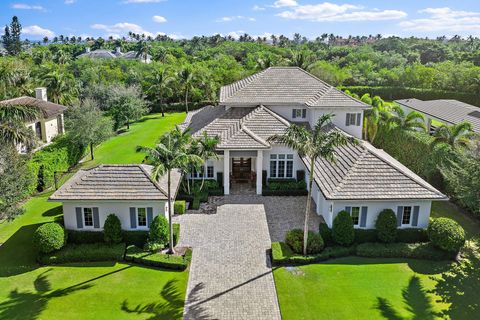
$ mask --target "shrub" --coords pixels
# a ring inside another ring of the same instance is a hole
[[[354,242],[355,235],[354,231],[353,222],[349,213],[345,211],[340,211],[337,215],[333,222],[332,231],[332,237],[336,243],[341,245],[348,246]]]
[[[375,223],[375,227],[377,231],[377,236],[380,241],[387,243],[391,243],[395,241],[397,236],[397,220],[394,212],[390,209],[383,209],[379,214],[377,218]]]
[[[437,218],[432,221],[429,226],[427,231],[430,239],[433,244],[437,247],[446,251],[453,252],[458,252],[465,242],[465,234],[464,230],[458,223],[451,219],[447,218]]]
[[[327,224],[322,222],[322,223],[319,224],[319,232],[324,242],[325,246],[329,246],[333,244],[332,231],[328,226]]]
[[[123,231],[123,239],[127,246],[134,245],[138,247],[143,248],[145,245],[148,239],[149,232],[147,231]]]
[[[177,214],[184,214],[186,210],[186,201],[184,200],[178,200],[174,202],[174,213]]]
[[[194,198],[192,203],[191,205],[191,209],[194,210],[198,210],[200,207],[200,198],[196,197],[197,198]]]
[[[220,188],[219,183],[215,180],[211,179],[207,179],[204,181],[204,185],[203,188],[207,190],[215,189],[219,189]]]
[[[339,246],[329,247],[325,248],[321,253],[317,254],[309,255],[305,256],[300,254],[295,254],[287,244],[282,242],[272,242],[272,263],[275,265],[302,265],[307,264],[314,263],[327,260],[332,258],[336,258],[343,257],[351,255],[355,253],[355,247],[343,247]]]
[[[298,181],[294,179],[268,179],[268,184],[266,188],[267,190],[276,191],[281,191],[300,190],[306,190],[306,183],[304,180]]]
[[[426,229],[416,228],[403,228],[401,229],[397,229],[397,242],[410,243],[428,242],[429,241],[428,234]]]
[[[187,250],[184,256],[172,255],[167,254],[146,252],[137,247],[133,246],[129,246],[126,251],[125,260],[130,261],[141,264],[155,267],[159,267],[177,270],[185,270],[190,262],[192,253],[191,249],[187,249]]]
[[[42,225],[37,228],[33,235],[33,240],[34,244],[38,250],[42,253],[50,253],[57,250],[61,249],[65,244],[66,239],[66,235],[63,227],[56,223],[47,223]]]
[[[303,231],[299,229],[293,229],[288,232],[286,238],[286,243],[292,248],[293,252],[301,254],[303,253]],[[314,254],[318,253],[322,251],[324,247],[324,243],[322,238],[320,234],[309,231],[307,241],[307,254]]]
[[[359,244],[362,243],[370,242],[374,242],[378,241],[377,232],[377,230],[373,229],[355,229],[355,243]]]
[[[120,243],[122,240],[122,234],[121,223],[118,217],[114,214],[109,214],[106,219],[104,225],[104,238],[105,242],[111,244],[116,243]]]
[[[364,243],[357,246],[356,254],[363,257],[386,258],[410,258],[430,260],[442,260],[453,259],[452,254],[435,248],[432,243]]]
[[[118,244],[110,245],[103,243],[96,243],[92,244],[79,244],[81,245],[70,244],[61,250],[50,254],[40,255],[38,259],[41,264],[57,264],[77,262],[111,261],[122,261],[125,251],[125,244],[122,243]]]
[[[153,220],[150,225],[149,235],[148,240],[149,238],[149,242],[151,242],[159,244],[164,245],[168,243],[169,233],[169,224],[165,216],[161,215],[157,215]]]
[[[104,242],[104,234],[103,232],[95,231],[83,231],[71,230],[67,230],[67,235],[68,243],[75,244],[86,244],[99,243]]]

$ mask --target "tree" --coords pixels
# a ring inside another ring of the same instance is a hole
[[[13,16],[12,21],[10,25],[5,27],[5,32],[2,38],[3,45],[8,54],[13,55],[18,55],[22,50],[20,37],[22,28],[17,16]]]
[[[135,86],[126,87],[122,86],[116,86],[111,93],[108,103],[109,107],[108,112],[111,116],[114,122],[114,129],[117,130],[124,125],[126,125],[128,130],[131,122],[139,119],[148,112],[144,98],[139,88]]]
[[[462,122],[455,125],[448,125],[444,124],[437,128],[434,134],[434,139],[432,142],[432,147],[433,147],[439,144],[448,144],[454,149],[461,147],[467,147],[470,143],[474,135],[471,124],[467,122]]]
[[[153,96],[155,101],[160,105],[160,109],[163,117],[164,117],[164,97],[172,91],[170,85],[173,79],[169,72],[167,68],[162,67],[153,70],[152,76],[147,80],[150,84],[148,91],[151,96]]]
[[[40,117],[44,116],[43,112],[37,107],[17,105],[0,105],[0,143],[13,147],[20,145],[24,145],[28,150],[35,145],[35,137],[33,131],[26,127],[26,123],[34,121]]]
[[[305,256],[307,252],[308,232],[308,225],[309,215],[311,208],[311,201],[315,172],[315,163],[320,157],[330,162],[334,162],[336,158],[335,153],[335,148],[351,143],[357,143],[353,137],[349,137],[334,129],[328,130],[334,116],[333,114],[325,114],[320,117],[312,131],[309,130],[304,127],[293,124],[289,127],[283,135],[274,135],[267,140],[273,142],[285,145],[297,151],[301,157],[305,157],[309,166],[309,189],[307,200],[304,223],[304,241],[303,252]]]
[[[194,86],[194,72],[191,66],[188,65],[183,68],[182,68],[178,74],[181,83],[183,87],[185,100],[185,112],[188,113],[188,95],[191,90],[193,90]]]
[[[165,174],[167,174],[167,188],[169,227],[169,253],[174,253],[173,242],[173,233],[172,212],[173,208],[171,192],[171,172],[176,169],[185,170],[190,163],[197,163],[199,166],[203,161],[199,156],[188,152],[188,147],[191,137],[188,129],[182,131],[177,126],[174,130],[161,137],[158,144],[155,147],[137,146],[137,152],[143,152],[147,155],[145,159],[146,163],[153,165],[152,178],[157,181]]]
[[[64,68],[60,70],[54,70],[50,72],[43,76],[43,84],[47,87],[48,91],[49,98],[52,102],[57,103],[64,105],[72,105],[77,98],[78,92],[75,80],[71,74],[66,72]]]
[[[140,41],[137,46],[136,49],[136,56],[137,58],[140,57],[144,60],[145,64],[147,62],[148,56],[151,46],[149,42],[145,41]]]
[[[405,112],[399,105],[393,105],[391,115],[387,121],[389,125],[396,126],[404,130],[417,130],[422,129],[420,130],[426,131],[425,120],[424,116],[420,113],[416,111],[413,111],[407,114]]]
[[[218,137],[213,137],[213,138],[208,136],[206,131],[204,131],[202,136],[197,139],[198,143],[198,156],[202,159],[204,163],[209,159],[213,159],[217,160],[219,159],[218,155],[216,151],[216,146],[220,141]],[[202,176],[202,183],[200,187],[202,191],[204,184],[206,172],[204,172]]]
[[[113,133],[113,123],[111,119],[104,116],[103,112],[98,107],[95,101],[90,99],[86,99],[79,105],[69,109],[66,115],[66,122],[67,136],[74,142],[83,147],[90,147],[91,160],[94,160],[94,146],[108,139]]]

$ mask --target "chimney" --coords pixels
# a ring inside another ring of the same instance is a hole
[[[40,87],[35,89],[36,96],[36,100],[37,99],[44,101],[48,101],[47,96],[47,88],[43,87]]]
[[[86,47],[85,50],[86,53],[90,53],[90,47]]]

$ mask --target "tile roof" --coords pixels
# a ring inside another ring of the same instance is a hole
[[[20,97],[7,100],[0,101],[0,105],[6,105],[4,106],[13,105],[24,105],[29,106],[36,107],[40,108],[43,112],[46,119],[51,118],[58,115],[63,113],[67,108],[65,106],[47,101],[42,100],[27,96]]]
[[[455,100],[434,100],[424,101],[412,98],[410,99],[394,100],[399,104],[420,112],[452,124],[457,124],[466,121],[471,123],[475,132],[480,133],[480,108],[475,106],[471,105]]]
[[[358,100],[353,98],[307,72],[297,67],[271,67],[253,75],[221,88],[220,95],[220,105],[301,105],[311,107],[349,107],[370,108],[372,107]]]
[[[101,165],[87,170],[80,170],[54,193],[49,199],[53,201],[76,200],[167,200],[167,175],[162,176],[157,182],[153,181],[150,176],[153,167],[145,165]],[[177,171],[172,171],[171,178],[171,185],[173,192],[172,196],[175,195],[180,183],[181,173]]]
[[[78,58],[88,57],[89,58],[94,58],[109,59],[113,59],[117,57],[117,55],[113,52],[109,50],[102,49],[98,49],[89,52],[85,52],[85,53],[79,55]]]
[[[384,151],[374,147],[366,141],[360,141],[357,145],[351,143],[336,149],[336,161],[332,163],[324,159],[318,159],[315,164],[315,181],[325,198],[329,200],[389,200],[398,199],[447,200],[446,196],[422,179]],[[310,158],[302,157],[308,171],[310,165]]]

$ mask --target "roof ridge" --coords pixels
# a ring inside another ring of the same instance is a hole
[[[347,178],[355,172],[359,165],[360,161],[368,152],[366,149],[367,148],[361,148],[363,149],[359,157],[355,158],[355,162],[354,163],[351,167],[346,173],[339,184],[334,188],[334,192],[330,192],[333,194],[336,192],[340,191],[341,189],[344,185]]]
[[[160,186],[157,181],[156,181],[150,176],[152,175],[148,173],[142,165],[138,165],[138,166],[140,169],[154,185],[160,192],[168,198],[168,193],[160,187]]]
[[[276,118],[281,122],[285,124],[285,125],[289,127],[292,124],[289,121],[284,118],[273,111],[269,109],[269,108],[262,105],[260,105],[261,110],[264,110]]]
[[[241,129],[247,134],[257,141],[266,146],[268,147],[272,146],[269,143],[257,135],[252,131],[245,126],[241,126],[243,127]]]

